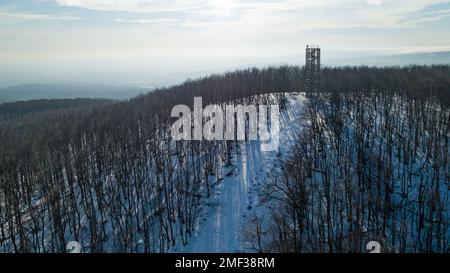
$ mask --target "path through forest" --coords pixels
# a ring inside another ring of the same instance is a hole
[[[243,235],[244,230],[248,225],[248,219],[258,211],[264,209],[259,202],[264,198],[264,187],[271,175],[277,156],[285,156],[291,142],[300,126],[299,117],[305,101],[304,94],[294,95],[288,101],[286,109],[281,111],[280,120],[280,152],[262,152],[260,148],[260,142],[256,141],[241,143],[238,150],[235,154],[235,165],[228,167],[223,167],[223,179],[216,187],[198,222],[196,231],[186,246],[178,246],[173,252],[204,253],[231,252],[247,252],[251,250]]]

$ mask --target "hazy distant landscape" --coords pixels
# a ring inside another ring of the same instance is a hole
[[[364,65],[371,66],[396,66],[419,65],[446,64],[450,64],[450,50],[445,52],[431,52],[425,53],[421,52],[415,53],[391,54],[381,54],[377,55],[361,56],[350,58],[334,58],[324,61],[324,65],[334,65],[343,66],[347,65],[354,66]]]
[[[90,86],[62,84],[25,84],[16,86],[0,89],[0,103],[31,100],[42,99],[57,99],[90,98],[102,98],[118,100],[123,100],[132,98],[142,93],[146,93],[150,91],[149,89],[133,87],[105,86]]]
[[[29,100],[44,99],[87,98],[102,98],[118,100],[129,99],[138,95],[149,92],[156,87],[166,86],[172,84],[180,83],[189,78],[193,79],[214,73],[226,72],[227,68],[213,68],[203,71],[194,71],[175,74],[157,74],[158,81],[153,82],[146,87],[132,86],[127,86],[122,83],[118,82],[114,85],[96,85],[79,83],[41,84],[28,83],[0,88],[0,103]],[[322,61],[324,66],[343,66],[347,65],[352,66],[377,66],[379,67],[388,66],[427,65],[434,64],[450,64],[450,52],[432,52],[428,53],[422,53],[365,55],[351,58],[345,57],[326,58]],[[249,60],[247,64],[245,63],[235,66],[239,68],[245,68],[252,65],[263,67],[276,64],[294,64],[302,61],[304,57],[300,54],[295,56],[283,57],[277,59],[253,61]],[[121,73],[121,77],[125,83],[127,76],[136,79],[136,75],[129,75]],[[141,74],[140,82],[145,82],[148,77]],[[114,78],[116,76],[113,72],[110,77]],[[342,56],[349,55],[349,51]]]

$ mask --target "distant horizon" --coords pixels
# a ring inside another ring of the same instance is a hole
[[[450,0],[351,0],[347,1],[329,0],[192,0],[188,1],[134,0],[121,1],[87,0],[26,0],[22,1],[2,0],[0,6],[0,88],[22,84],[78,82],[85,84],[136,86],[165,86],[175,84],[189,78],[246,67],[285,64],[303,64],[304,47],[308,44],[319,44],[323,49],[323,63],[337,64],[340,59],[352,59],[378,55],[450,51]]]
[[[256,67],[261,68],[272,66],[287,65],[297,65],[302,66],[304,63],[304,53],[303,51],[294,56],[288,56],[280,57],[278,62],[271,62],[267,59],[253,60],[247,64],[243,63],[221,67],[216,67],[212,69],[205,68],[197,70],[160,73],[156,73],[153,75],[140,74],[135,82],[126,80],[120,81],[104,80],[110,72],[112,77],[120,76],[120,71],[105,71],[104,73],[100,70],[96,72],[99,77],[86,80],[71,74],[69,76],[56,79],[36,77],[35,79],[10,81],[9,83],[7,77],[0,78],[0,91],[6,89],[27,85],[53,85],[81,87],[92,88],[90,87],[130,88],[148,90],[167,87],[182,83],[187,80],[190,80],[214,74],[219,74],[231,71]],[[336,52],[332,52],[333,58],[327,57],[328,52],[323,50],[325,58],[323,58],[322,65],[331,67],[348,66],[397,66],[420,65],[446,65],[450,64],[450,50],[446,51],[392,52],[381,52],[377,51],[359,52],[352,54],[348,52],[342,52],[341,58]],[[437,55],[444,58],[436,62],[436,58],[430,58]],[[157,80],[145,81],[149,78],[157,78]],[[410,57],[406,59],[402,59],[402,57]]]

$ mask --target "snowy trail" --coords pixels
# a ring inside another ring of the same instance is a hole
[[[217,187],[214,193],[217,201],[210,203],[205,216],[200,220],[198,232],[191,238],[187,246],[178,248],[178,252],[204,252],[208,253],[221,252],[242,252],[244,248],[244,241],[241,236],[245,213],[252,195],[249,191],[255,180],[256,176],[255,170],[259,167],[258,163],[260,159],[259,143],[253,142],[240,145],[241,152],[236,155],[236,165],[233,170],[237,175],[226,176],[226,171],[224,179]],[[233,171],[231,167],[228,172]]]
[[[243,232],[249,218],[256,210],[260,210],[259,204],[259,194],[263,191],[264,185],[276,159],[276,152],[262,152],[258,141],[240,143],[239,150],[235,155],[235,167],[224,167],[224,178],[216,188],[209,204],[202,214],[197,225],[197,230],[189,240],[187,246],[177,246],[172,252],[193,253],[244,252],[249,251],[243,236]],[[280,120],[281,125],[280,150],[284,152],[298,129],[298,120],[305,99],[303,95],[293,96],[287,109],[281,113]],[[227,176],[230,172],[234,173]]]

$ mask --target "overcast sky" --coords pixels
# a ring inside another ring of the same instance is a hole
[[[0,86],[4,85],[29,82],[75,81],[79,79],[96,82],[141,85],[164,84],[179,80],[183,76],[255,64],[302,63],[305,44],[319,44],[324,50],[325,58],[334,58],[348,53],[413,52],[450,50],[450,1],[432,0],[221,0],[23,0],[0,0]]]

